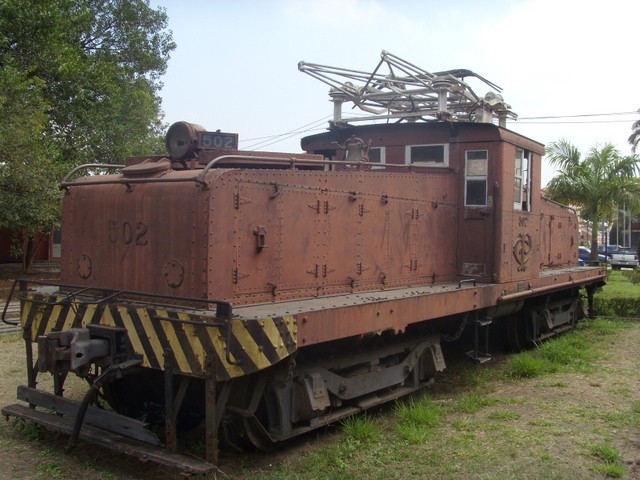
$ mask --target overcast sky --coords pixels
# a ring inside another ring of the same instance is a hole
[[[297,70],[299,60],[371,72],[376,66],[384,49],[430,72],[459,68],[472,70],[504,88],[502,94],[520,118],[507,127],[544,144],[563,138],[573,141],[585,155],[592,146],[613,142],[623,154],[631,154],[627,139],[640,107],[640,64],[638,57],[640,1],[636,0],[448,0],[223,0],[151,0],[152,7],[165,7],[177,47],[171,58],[162,93],[166,123],[182,120],[200,124],[208,129],[239,133],[241,148],[300,152],[300,136],[323,131],[332,112],[327,85]],[[315,129],[269,145],[256,146],[263,138],[288,133],[311,123]],[[555,117],[615,113],[627,113],[623,115],[591,116],[534,120],[530,117]],[[543,168],[543,184],[552,177],[553,172],[546,164]],[[481,96],[489,90],[476,89]]]

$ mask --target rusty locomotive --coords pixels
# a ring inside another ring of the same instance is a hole
[[[380,63],[371,74],[301,62],[299,69],[329,84],[335,114],[328,130],[302,139],[302,154],[239,151],[237,136],[180,121],[171,126],[166,138],[169,156],[129,158],[124,166],[87,165],[74,170],[64,181],[61,281],[53,285],[20,282],[21,323],[27,348],[27,385],[19,387],[18,397],[26,403],[6,406],[2,414],[29,419],[69,435],[72,446],[79,438],[195,473],[207,472],[217,460],[219,439],[226,445],[251,444],[261,449],[424,387],[445,367],[440,341],[467,329],[475,342],[469,356],[478,363],[490,359],[486,339],[497,325],[504,331],[512,347],[518,349],[572,327],[584,314],[582,290],[592,306],[593,292],[604,283],[604,268],[577,266],[578,221],[574,210],[543,197],[540,187],[542,145],[506,128],[506,118],[516,116],[498,93],[478,97],[463,79],[473,76],[495,89],[499,88],[466,69],[432,74],[384,51]],[[206,461],[178,455],[178,428],[205,422]],[[63,397],[65,379],[70,372],[89,380],[90,387],[80,402]],[[342,119],[342,104],[350,101],[372,116]],[[37,378],[46,372],[53,374],[53,393],[37,389]],[[146,425],[153,412],[162,420],[160,433]],[[112,409],[95,408],[96,402],[107,402]]]

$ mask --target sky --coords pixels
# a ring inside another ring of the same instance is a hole
[[[152,8],[165,8],[177,48],[171,55],[161,94],[166,124],[184,120],[212,130],[239,133],[241,149],[300,152],[300,137],[325,130],[332,111],[327,85],[297,70],[299,61],[373,72],[384,49],[430,72],[461,68],[472,70],[503,88],[502,96],[519,118],[506,127],[544,144],[563,139],[571,141],[585,156],[591,148],[612,142],[624,156],[632,153],[627,141],[634,121],[640,119],[640,62],[634,48],[638,43],[637,21],[640,16],[640,1],[632,0],[298,0],[150,0]],[[543,186],[555,171],[543,160]],[[490,88],[473,86],[480,96]]]

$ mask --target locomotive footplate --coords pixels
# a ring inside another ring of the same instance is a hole
[[[149,461],[174,468],[186,475],[203,475],[218,469],[215,465],[200,459],[171,452],[164,448],[143,443],[112,431],[84,424],[80,432],[80,439],[89,443],[96,444],[114,451],[136,457],[145,462]],[[33,409],[26,405],[18,404],[13,404],[2,408],[2,414],[7,418],[11,416],[35,422],[50,430],[62,433],[70,436],[74,429],[74,420],[68,417]],[[126,417],[115,414],[120,422],[131,420]]]

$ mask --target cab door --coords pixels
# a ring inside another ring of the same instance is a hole
[[[483,279],[490,279],[493,272],[493,232],[495,219],[493,205],[493,197],[489,189],[490,150],[482,146],[475,147],[469,146],[461,152],[463,156],[463,211],[461,218],[459,241],[460,252],[459,269],[460,275]]]

